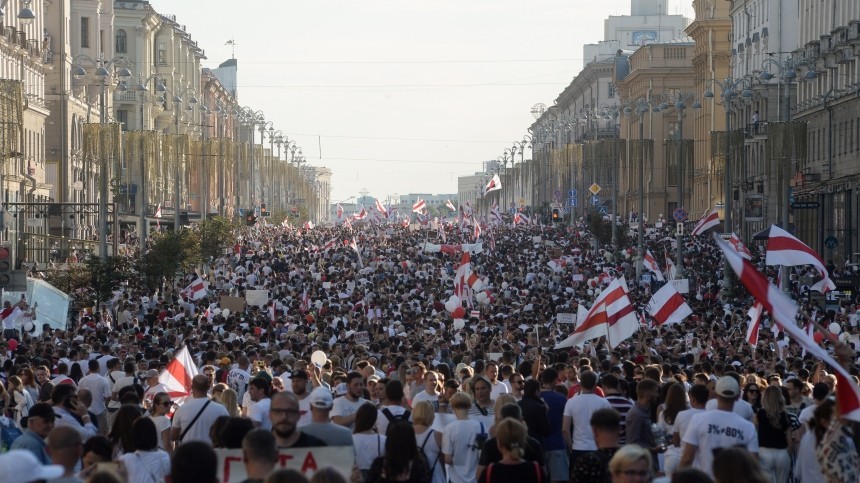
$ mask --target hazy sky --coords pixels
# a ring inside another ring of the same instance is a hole
[[[550,105],[582,68],[582,45],[603,40],[603,20],[610,15],[629,15],[631,0],[274,0],[149,0],[158,13],[174,15],[206,53],[205,67],[215,67],[232,55],[227,41],[234,38],[239,70],[239,103],[264,112],[267,119],[298,143],[310,164],[330,167],[333,172],[333,203],[356,195],[364,188],[377,197],[414,192],[456,193],[457,177],[481,170],[481,162],[496,158],[524,134],[533,120],[529,110],[538,101]],[[690,0],[668,0],[669,13],[693,17]]]

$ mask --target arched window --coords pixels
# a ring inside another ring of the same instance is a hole
[[[121,29],[116,31],[115,38],[115,53],[127,53],[127,35],[125,31]]]

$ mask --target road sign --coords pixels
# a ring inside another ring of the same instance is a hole
[[[792,209],[817,209],[821,206],[819,202],[812,202],[806,201],[808,202],[794,202],[790,205]]]
[[[604,215],[608,214],[608,211],[606,206],[600,206],[599,211],[600,214]]]
[[[570,198],[568,201],[569,206],[573,207],[574,208],[578,207],[578,203],[577,198]]]
[[[597,183],[593,183],[589,188],[589,190],[593,195],[597,195],[601,190],[602,189]]]
[[[525,199],[520,197],[519,202],[521,206],[525,205]]]
[[[673,211],[673,217],[678,223],[682,223],[687,220],[688,215],[686,211],[682,208],[677,208],[677,209]]]
[[[561,209],[563,204],[556,202],[550,204],[551,208]]]
[[[836,237],[832,236],[828,236],[824,241],[824,243],[827,248],[831,250],[835,249],[838,245],[838,241]]]
[[[598,196],[597,195],[593,195],[590,199],[590,201],[593,206],[597,206],[600,202],[600,200]]]
[[[573,188],[568,191],[569,197],[573,198],[577,197],[577,193],[578,194],[576,189]]]

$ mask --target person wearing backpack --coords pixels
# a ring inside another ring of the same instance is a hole
[[[446,483],[445,467],[442,457],[441,449],[442,445],[442,432],[431,428],[435,419],[434,404],[428,400],[424,400],[415,404],[413,408],[413,423],[416,439],[419,449],[424,454],[429,466],[431,475],[431,479],[429,483]]]
[[[379,412],[376,423],[376,429],[378,434],[383,435],[387,434],[387,429],[390,423],[397,421],[404,421],[411,422],[411,411],[405,407],[406,403],[404,395],[404,391],[403,384],[397,380],[392,380],[386,384],[385,388],[386,400],[387,404],[380,406]]]
[[[449,465],[449,482],[454,483],[472,483],[476,481],[476,471],[481,450],[489,435],[483,422],[469,418],[469,412],[473,404],[472,396],[464,392],[458,392],[449,401],[456,420],[444,427],[442,441],[442,452],[444,456],[444,462]]]
[[[539,462],[523,459],[527,443],[528,433],[525,424],[513,418],[505,418],[496,425],[496,436],[497,446],[503,457],[498,462],[490,463],[477,479],[478,483],[520,483],[526,481],[542,483],[546,480]]]

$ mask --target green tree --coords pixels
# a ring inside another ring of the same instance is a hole
[[[224,217],[210,217],[198,224],[196,233],[199,238],[200,251],[202,262],[207,263],[210,259],[220,257],[225,253],[225,249],[230,246],[235,240],[235,236],[237,224],[225,218]]]
[[[173,280],[178,273],[191,272],[202,262],[200,237],[196,230],[184,230],[179,233],[172,232],[157,233],[152,236],[151,248],[144,257],[142,271],[145,275],[147,285],[151,287],[160,286],[162,279]]]

